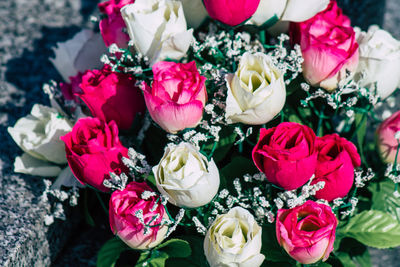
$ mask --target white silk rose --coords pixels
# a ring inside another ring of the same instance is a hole
[[[265,258],[265,256],[260,253],[262,244],[262,229],[255,220],[252,214],[245,209],[240,207],[235,207],[226,214],[218,216],[209,229],[204,240],[204,252],[211,267],[220,267],[224,266],[241,267],[256,267],[261,265]]]
[[[186,55],[186,53],[194,39],[192,29],[187,30],[187,25],[184,14],[182,3],[178,1],[166,0],[136,0],[134,4],[130,4],[125,6],[120,10],[127,27],[129,35],[134,44],[137,51],[149,58],[151,65],[159,61],[167,59],[179,60]]]
[[[355,29],[358,43],[359,45],[359,63],[357,72],[360,76],[364,72],[364,76],[361,81],[361,85],[374,89],[376,84],[376,91],[383,100],[393,93],[396,89],[400,87],[400,41],[395,39],[387,32],[381,29],[378,26],[374,25],[369,27],[368,32],[363,32],[358,28]]]
[[[261,0],[259,5],[255,13],[251,18],[249,23],[261,26],[270,20],[281,21],[301,22],[309,19],[318,13],[326,8],[330,1],[328,0],[265,0]]]
[[[208,14],[206,10],[202,1],[203,0],[180,0],[182,3],[186,20],[189,27],[194,29],[199,27],[206,18],[207,18]]]
[[[35,104],[32,109],[31,114],[18,120],[14,126],[8,128],[8,132],[17,144],[25,153],[21,157],[17,157],[15,163],[15,171],[29,174],[45,176],[56,176],[61,172],[61,168],[54,164],[66,164],[67,162],[64,143],[59,138],[72,130],[70,122],[59,114],[55,109],[38,104]]]
[[[66,82],[70,82],[70,77],[75,76],[80,72],[83,72],[89,69],[101,68],[103,64],[100,60],[101,55],[106,54],[107,49],[103,42],[102,37],[99,33],[95,33],[91,30],[85,29],[78,33],[71,39],[64,42],[59,42],[53,50],[55,54],[55,58],[50,58],[50,60],[59,73]]]
[[[212,159],[210,161],[203,155],[191,144],[182,142],[178,145],[168,145],[164,154],[158,165],[153,167],[153,171],[155,178],[158,190],[169,197],[169,202],[176,206],[193,208],[202,206],[210,202],[216,194],[218,190],[220,182],[219,172],[216,165]]]
[[[236,73],[227,75],[226,78],[228,90],[226,104],[226,112],[225,116],[229,124],[239,122],[252,125],[258,125],[266,123],[274,118],[282,109],[286,100],[286,90],[283,75],[273,63],[271,58],[267,55],[262,53],[257,53],[253,54],[246,52],[241,59]]]

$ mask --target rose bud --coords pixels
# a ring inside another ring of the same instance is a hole
[[[382,99],[386,98],[394,92],[398,88],[400,88],[400,41],[394,38],[387,32],[381,29],[378,26],[374,25],[369,27],[368,32],[363,32],[359,29],[356,29],[357,37],[357,41],[360,47],[359,51],[360,55],[360,60],[357,72],[364,75],[361,81],[361,86],[368,87],[372,90],[376,88],[377,92]]]
[[[16,172],[49,177],[56,176],[61,172],[61,168],[55,164],[66,164],[67,160],[65,154],[64,145],[60,138],[63,135],[71,131],[72,127],[70,122],[59,114],[58,111],[52,108],[35,103],[29,115],[18,120],[14,126],[7,129],[12,138],[16,143],[25,153],[22,157],[17,157],[14,166]]]
[[[280,209],[277,214],[276,229],[276,233],[278,242],[293,259],[303,264],[312,264],[322,259],[324,261],[328,259],[329,255],[333,249],[337,224],[337,220],[330,207],[324,204],[320,204],[309,200],[302,205],[291,209]]]
[[[260,26],[264,25],[268,21],[276,17],[277,20],[284,21],[301,22],[309,19],[326,8],[329,3],[329,0],[310,0],[306,1],[300,0],[283,0],[279,1],[271,0],[261,0],[259,5],[254,15],[250,19],[251,23]]]
[[[399,145],[400,139],[400,133],[399,135],[400,127],[400,111],[398,111],[382,122],[378,128],[377,133],[377,140],[378,150],[382,160],[386,163],[395,163],[400,164],[400,151],[396,162],[396,156]]]
[[[318,199],[322,199],[330,201],[340,197],[341,198],[346,196],[352,187],[354,180],[354,168],[361,166],[361,159],[354,144],[336,134],[331,134],[317,139],[318,160],[314,179],[311,184],[315,184],[322,181],[326,183],[323,189],[317,191],[315,197]]]
[[[268,181],[287,190],[294,190],[305,184],[313,175],[315,171],[317,162],[317,152],[315,144],[316,136],[311,128],[296,123],[284,122],[275,127],[268,129],[261,128],[260,133],[260,138],[252,153],[253,160],[258,169],[265,174]]]
[[[228,213],[222,215],[218,215],[206,234],[204,241],[204,250],[207,260],[211,267],[224,266],[246,266],[257,267],[261,265],[264,260],[265,256],[260,253],[262,244],[262,229],[257,223],[252,214],[242,207],[236,207],[231,209]]]
[[[133,122],[137,113],[141,113],[145,111],[145,106],[142,95],[139,88],[136,87],[134,78],[130,75],[117,72],[112,72],[110,65],[106,65],[100,70],[89,70],[84,73],[80,87],[82,91],[78,96],[82,99],[89,108],[93,116],[97,117],[102,120],[107,122],[114,120],[120,129],[129,129]]]
[[[166,131],[171,133],[175,133],[184,129],[195,127],[201,120],[203,112],[203,108],[207,99],[207,94],[205,84],[206,78],[200,75],[197,69],[194,61],[188,63],[160,62],[156,63],[153,67],[153,82],[150,88],[146,83],[143,83],[143,88],[146,105],[153,120],[162,128]]]
[[[120,12],[120,10],[123,6],[134,3],[136,0],[110,0],[98,4],[98,7],[101,13],[102,13],[108,16],[101,20],[99,24],[100,31],[106,46],[110,46],[111,44],[115,43],[121,48],[126,48],[130,39],[128,34],[124,30],[126,26]]]
[[[218,190],[220,182],[219,173],[216,165],[212,159],[210,161],[193,146],[191,144],[182,142],[178,145],[168,145],[160,162],[157,166],[153,167],[153,171],[157,185],[158,190],[169,197],[169,202],[176,206],[194,208],[202,206],[210,202],[216,194]]]
[[[161,225],[163,218],[169,218],[164,207],[160,202],[159,196],[145,183],[132,182],[127,185],[125,189],[121,191],[117,190],[112,193],[109,204],[109,218],[111,230],[115,234],[131,248],[143,250],[153,248],[163,241],[168,229],[167,225]]]
[[[335,90],[338,86],[339,82],[346,78],[348,74],[354,74],[358,65],[358,46],[354,30],[350,25],[350,21],[347,17],[343,15],[341,9],[337,6],[336,1],[331,1],[327,9],[319,13],[311,19],[300,23],[292,24],[291,33],[294,41],[299,41],[304,59],[303,66],[303,74],[305,79],[313,86],[319,86],[329,91]]]
[[[65,143],[65,147],[68,163],[75,177],[83,184],[88,184],[100,190],[106,192],[110,190],[103,185],[104,180],[109,178],[110,172],[120,174],[127,169],[120,158],[124,157],[128,157],[128,149],[121,145],[118,136],[118,127],[114,121],[109,122],[108,124],[96,118],[87,117],[78,120],[73,128],[71,132],[60,138]]]
[[[260,0],[207,0],[203,0],[206,9],[211,18],[212,18],[230,26],[236,26],[244,22],[248,19],[255,13],[260,2]]]
[[[184,57],[194,39],[193,34],[193,29],[187,30],[187,26],[181,2],[169,0],[136,0],[134,4],[127,5],[121,9],[121,14],[125,21],[130,38],[133,42],[138,52],[150,59],[150,66],[159,61],[167,59],[179,60]]]
[[[263,53],[257,53],[253,54],[246,52],[241,58],[238,69],[235,74],[228,74],[226,80],[227,80],[228,94],[226,102],[226,118],[229,123],[234,123],[239,122],[254,125],[258,125],[266,123],[274,118],[281,110],[285,104],[286,96],[285,84],[283,79],[283,75],[273,63],[271,58],[267,55]]]

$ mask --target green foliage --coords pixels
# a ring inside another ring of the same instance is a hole
[[[179,237],[185,240],[190,246],[191,250],[191,254],[189,255],[185,258],[169,258],[166,262],[166,267],[203,267],[208,265],[207,262],[203,249],[203,239],[202,237],[194,236],[186,236],[182,237]]]
[[[376,184],[372,184],[369,189],[371,190],[372,194],[372,209],[381,211],[386,212],[393,216],[400,224],[400,199],[394,195],[396,185],[391,181],[391,180],[387,179],[382,182]]]
[[[215,162],[218,162],[224,159],[226,155],[229,151],[233,145],[236,140],[238,134],[234,132],[232,127],[225,127],[219,133],[220,137],[219,141],[214,148],[214,143],[208,144],[203,147],[202,146],[202,151],[206,152],[208,154],[213,153],[213,158]]]
[[[97,260],[97,267],[114,267],[121,253],[125,251],[130,249],[127,245],[116,236],[109,240],[103,245],[98,253]]]
[[[339,229],[341,235],[354,238],[365,245],[377,248],[392,248],[400,245],[400,225],[397,220],[393,218],[390,214],[376,210],[367,210],[369,211],[364,211],[351,218],[345,226]]]
[[[279,263],[281,267],[286,265],[285,264],[289,266],[295,264],[295,262],[286,252],[279,244],[276,238],[275,224],[269,224],[262,227],[262,245],[261,252],[266,258],[262,266],[271,266],[271,262]]]

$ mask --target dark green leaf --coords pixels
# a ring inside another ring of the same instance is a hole
[[[340,261],[343,265],[343,266],[350,267],[357,267],[355,263],[352,260],[349,254],[344,252],[339,252],[335,253],[336,256]]]
[[[171,239],[167,241],[158,246],[156,249],[163,252],[167,253],[169,257],[185,258],[191,255],[191,248],[188,242],[184,240],[178,239]]]
[[[275,226],[271,224],[272,225],[267,225],[263,226],[262,231],[262,244],[261,253],[266,256],[266,261],[279,262],[294,263],[294,261],[279,244],[277,240],[276,239],[276,233]]]
[[[202,267],[207,266],[207,261],[204,254],[203,247],[203,238],[195,236],[185,236],[183,237],[178,237],[181,239],[185,239],[183,240],[187,241],[191,248],[191,254],[189,257],[185,258],[169,258],[166,262],[166,266],[169,267]]]
[[[234,157],[231,162],[221,169],[220,174],[224,176],[228,181],[238,177],[241,177],[246,174],[253,174],[257,172],[257,169],[254,164],[252,160],[249,159],[244,157],[238,156],[239,157]]]
[[[217,145],[213,154],[213,158],[215,162],[218,162],[224,158],[231,148],[236,140],[237,134],[232,129],[232,127],[225,127],[220,131],[219,136],[220,134],[220,139]],[[209,154],[212,150],[214,143],[213,143],[206,145],[202,150]]]
[[[346,236],[354,238],[365,245],[377,248],[390,248],[400,246],[400,225],[397,220],[393,218],[390,214],[376,210],[367,210],[369,211],[364,211],[351,218],[345,226],[339,229],[340,233]]]
[[[167,253],[156,250],[151,250],[153,251],[148,251],[142,252],[142,253],[138,261],[135,266],[136,267],[142,267],[147,263],[146,267],[164,267],[165,263],[168,258],[168,254]]]
[[[115,266],[115,264],[119,257],[122,252],[130,249],[126,244],[117,237],[114,237],[106,242],[102,247],[98,253],[97,260],[97,267],[111,267]]]

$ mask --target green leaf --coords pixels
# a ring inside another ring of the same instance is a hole
[[[257,172],[257,169],[252,160],[249,159],[244,157],[239,156],[233,158],[230,163],[225,166],[225,167],[221,169],[220,173],[226,178],[231,180],[238,177],[241,177],[246,174],[253,174]]]
[[[203,243],[204,239],[200,237],[196,236],[186,236],[178,238],[183,239],[187,241],[190,246],[191,250],[191,254],[189,257],[185,258],[169,258],[166,262],[166,266],[169,267],[202,267],[207,266],[207,261],[204,254],[203,247]]]
[[[345,227],[339,229],[340,233],[346,236],[354,238],[365,245],[377,248],[390,248],[400,246],[400,223],[389,214],[378,210],[367,210],[369,211],[364,211],[351,218]]]
[[[167,253],[156,250],[152,250],[150,251],[145,251],[141,253],[140,257],[135,266],[136,267],[140,267],[144,266],[149,267],[164,267],[165,263],[168,258],[169,257]]]
[[[365,153],[363,151],[364,146],[363,146],[367,128],[367,118],[366,114],[358,113],[355,116],[356,135],[357,137],[358,147],[361,154]]]
[[[225,127],[219,132],[220,137],[219,141],[217,145],[213,154],[213,158],[215,162],[219,162],[220,160],[224,159],[226,155],[236,140],[237,135],[238,134],[233,131],[232,127]],[[202,150],[209,154],[211,152],[214,145],[214,141],[213,143],[207,145],[202,148]]]
[[[270,225],[266,225],[262,227],[262,244],[261,253],[266,256],[266,261],[279,262],[284,262],[293,264],[295,262],[294,261],[279,244],[276,238],[276,233],[275,226],[271,224]]]
[[[349,254],[344,252],[339,252],[335,253],[336,256],[340,261],[343,265],[343,266],[350,267],[357,267],[355,263],[352,260]]]
[[[158,250],[167,253],[169,257],[184,258],[190,256],[192,252],[189,244],[187,241],[179,239],[171,239],[163,243],[156,248]]]
[[[377,184],[373,184],[369,189],[371,190],[373,195],[372,198],[372,209],[376,210],[380,210],[386,212],[390,214],[400,222],[400,199],[394,195],[395,189],[395,184],[391,180],[387,179]]]
[[[113,238],[107,241],[101,248],[98,253],[97,260],[97,267],[113,267],[118,259],[121,253],[125,251],[130,249],[127,245],[116,236],[116,237]]]

